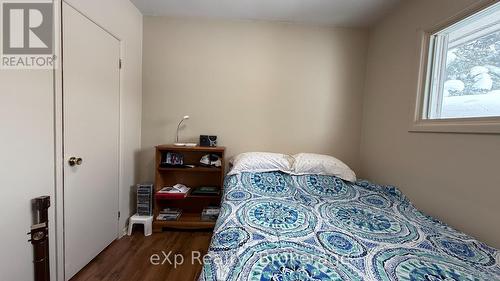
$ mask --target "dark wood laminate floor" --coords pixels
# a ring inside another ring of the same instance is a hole
[[[212,234],[211,232],[197,232],[187,231],[183,232],[173,231],[167,231],[160,233],[155,233],[148,237],[144,237],[140,230],[136,230],[132,236],[127,236],[115,241],[109,246],[76,275],[70,281],[96,280],[115,281],[134,281],[138,280],[151,281],[186,281],[196,280],[201,270],[201,265],[195,261],[193,264],[191,261],[192,251],[199,251],[202,255],[206,254]],[[153,254],[158,254],[161,262],[163,259],[162,250],[167,254],[171,251],[170,259],[173,264],[174,254],[181,254],[184,258],[184,263],[176,267],[168,262],[158,265],[152,265],[150,259]]]

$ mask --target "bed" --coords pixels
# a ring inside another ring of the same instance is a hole
[[[334,176],[316,175],[304,175],[294,176],[278,171],[268,172],[245,172],[226,177],[221,212],[215,228],[210,247],[203,266],[199,281],[224,280],[438,280],[500,280],[499,252],[467,235],[456,230],[416,209],[400,190],[392,186],[382,186],[365,181],[349,182]]]

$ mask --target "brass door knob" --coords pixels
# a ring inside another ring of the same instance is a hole
[[[70,157],[68,161],[68,163],[70,166],[81,165],[83,161],[83,159],[79,157]]]

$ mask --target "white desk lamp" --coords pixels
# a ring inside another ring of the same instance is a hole
[[[196,146],[196,143],[180,143],[179,140],[179,131],[180,127],[184,120],[191,118],[187,115],[182,118],[177,127],[176,136],[176,142],[173,144],[176,146]]]

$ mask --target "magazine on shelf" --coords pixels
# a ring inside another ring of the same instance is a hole
[[[158,193],[168,193],[172,194],[187,193],[189,192],[190,188],[182,184],[177,184],[172,187],[165,187],[161,189]]]
[[[172,187],[165,187],[158,191],[155,196],[159,199],[180,199],[185,198],[189,194],[190,188],[182,184],[177,184]]]
[[[216,196],[220,195],[220,190],[218,187],[208,186],[202,186],[200,187],[196,187],[191,191],[191,195],[197,195],[212,196]]]
[[[162,210],[161,210],[158,216],[157,215],[157,220],[169,221],[173,221],[178,220],[178,219],[182,213],[182,210],[177,208],[166,208]]]

